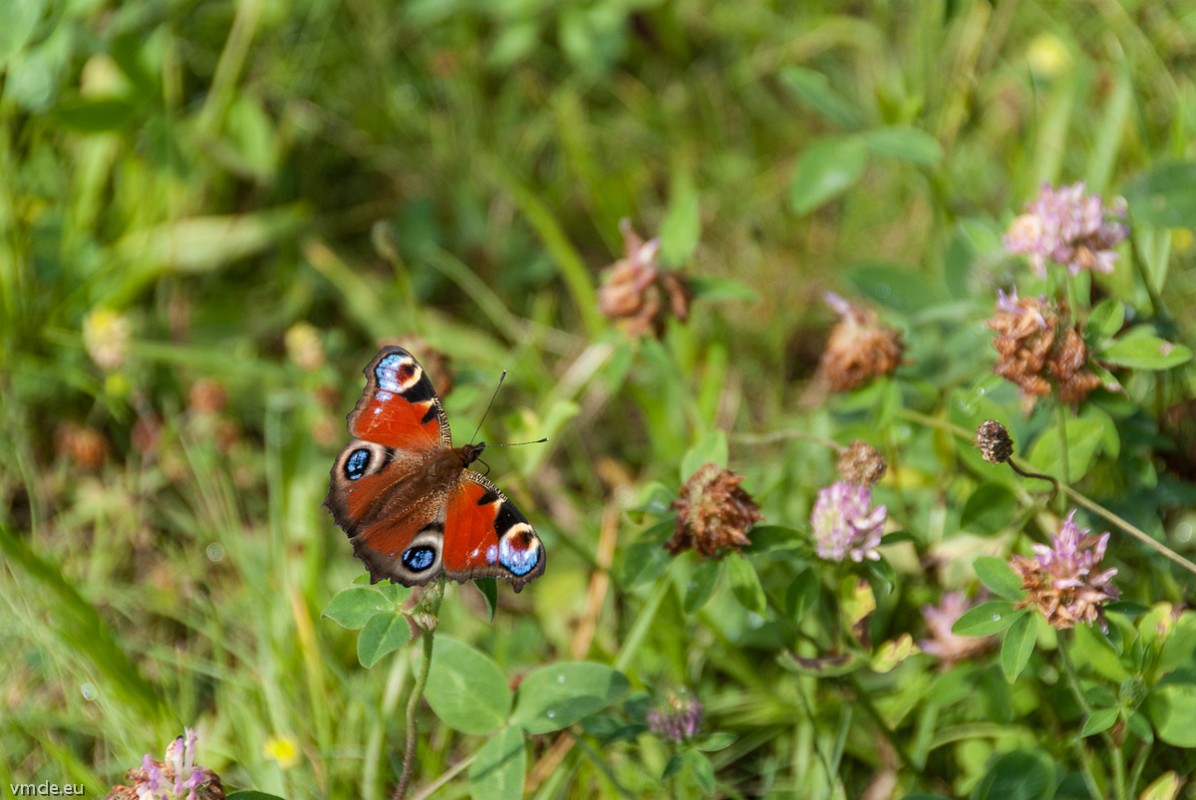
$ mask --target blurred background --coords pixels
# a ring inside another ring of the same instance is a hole
[[[1110,197],[1151,166],[1190,156],[1196,121],[1196,9],[1183,2],[714,2],[710,0],[416,0],[399,4],[360,0],[8,0],[0,40],[0,509],[0,781],[79,781],[99,793],[189,725],[200,728],[202,760],[232,783],[292,797],[381,797],[392,783],[409,665],[400,657],[367,672],[357,664],[354,635],[319,617],[330,597],[362,572],[320,502],[368,361],[381,341],[403,336],[437,378],[460,444],[474,427],[501,368],[511,372],[480,439],[507,442],[549,436],[549,445],[488,452],[492,475],[539,529],[549,551],[549,571],[518,598],[505,589],[493,627],[471,587],[450,587],[441,625],[490,653],[510,674],[561,657],[612,659],[642,594],[609,595],[589,643],[573,639],[590,578],[612,566],[598,543],[602,520],[661,484],[675,489],[684,452],[710,431],[826,430],[826,419],[806,401],[832,314],[820,300],[826,289],[888,303],[900,326],[925,297],[985,310],[1015,267],[1000,254],[999,233],[1044,181],[1081,181]],[[661,262],[695,281],[689,320],[638,340],[606,320],[596,302],[603,269],[624,256],[623,218],[643,237],[661,237]],[[833,459],[823,450],[756,442],[731,451],[770,520],[801,522]],[[987,371],[986,330],[977,322],[960,334],[911,337],[910,370],[943,383]],[[663,630],[625,666],[642,680],[682,683],[722,634]],[[748,687],[724,697],[728,725],[751,730],[769,686],[754,687],[743,655],[726,654],[725,672]],[[430,780],[457,759],[462,743],[427,718],[420,762]],[[610,790],[584,758],[555,791],[578,797]],[[774,770],[762,737],[734,752],[744,781]],[[1173,309],[1192,310],[1191,270],[1172,268]],[[1191,267],[1191,233],[1178,231],[1171,247],[1178,267]]]

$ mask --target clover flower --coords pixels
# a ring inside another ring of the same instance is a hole
[[[1032,404],[1036,397],[1049,395],[1056,386],[1061,401],[1076,406],[1101,384],[1099,377],[1087,369],[1088,352],[1077,326],[1070,323],[1066,307],[1052,303],[1045,297],[1020,299],[1015,288],[1007,295],[1000,289],[997,293],[996,312],[986,325],[996,332],[993,343],[999,357],[994,372],[1019,386],[1025,398]]]
[[[105,800],[223,800],[225,796],[219,776],[210,770],[197,765],[194,760],[197,741],[194,729],[186,728],[184,736],[177,737],[167,747],[162,761],[153,760],[147,753],[143,758],[141,767],[128,770],[126,778],[132,785],[114,785]]]
[[[1072,628],[1078,621],[1090,624],[1098,621],[1103,631],[1107,629],[1104,614],[1104,603],[1118,598],[1119,592],[1110,580],[1117,574],[1117,569],[1099,570],[1111,534],[1092,535],[1089,530],[1080,530],[1074,521],[1074,508],[1066,517],[1058,533],[1052,535],[1051,546],[1037,544],[1032,546],[1034,557],[1015,555],[1011,558],[1011,566],[1018,573],[1029,596],[1021,605],[1037,605],[1049,623],[1056,629]]]
[[[993,464],[1001,464],[1009,461],[1014,454],[1014,444],[1005,426],[996,420],[988,419],[978,427],[975,438],[975,446],[981,450],[982,458],[986,461]]]
[[[978,637],[958,635],[951,630],[953,626],[971,606],[965,594],[960,591],[950,591],[943,594],[938,605],[926,605],[922,607],[921,612],[929,633],[929,638],[918,641],[918,647],[924,652],[940,659],[943,668],[949,668],[952,664],[980,654],[989,648],[994,642],[993,637]]]
[[[651,732],[663,738],[679,744],[693,739],[700,731],[704,710],[700,701],[685,694],[670,692],[668,700],[660,707],[647,711],[647,719]]]
[[[750,494],[740,487],[744,477],[709,462],[696,472],[683,485],[678,497],[670,506],[678,512],[674,536],[664,546],[674,555],[692,547],[704,556],[714,557],[723,549],[739,550],[751,543],[747,535],[754,523],[763,519],[758,507]]]
[[[1123,224],[1105,219],[1109,216],[1125,216],[1125,201],[1119,198],[1112,207],[1103,206],[1099,195],[1086,194],[1084,181],[1057,189],[1044,182],[1037,197],[1025,206],[1025,213],[1015,218],[1003,239],[1005,249],[1010,253],[1027,255],[1030,265],[1041,277],[1045,277],[1047,261],[1065,266],[1073,276],[1084,270],[1107,273],[1112,272],[1118,254],[1112,249],[1127,236],[1127,228]]]
[[[849,558],[858,563],[864,560],[878,560],[880,556],[876,549],[880,543],[887,518],[887,508],[883,505],[872,508],[872,487],[839,481],[820,491],[811,514],[811,524],[815,541],[815,550],[819,557],[827,560],[842,561]]]
[[[635,232],[628,219],[620,221],[620,230],[624,238],[625,256],[608,268],[605,281],[598,291],[599,309],[608,318],[617,321],[630,335],[644,337],[651,333],[658,337],[662,334],[667,317],[670,312],[680,321],[687,321],[691,296],[689,284],[680,273],[661,269],[658,262],[660,247],[660,239],[654,238],[646,242]]]
[[[827,303],[841,318],[832,329],[820,365],[833,391],[842,392],[857,388],[875,377],[890,373],[899,365],[903,352],[902,338],[899,331],[881,325],[875,311],[852,303],[831,291],[824,296]]]

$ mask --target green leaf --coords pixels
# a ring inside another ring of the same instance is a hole
[[[383,657],[399,648],[411,639],[411,628],[407,620],[401,613],[389,611],[377,613],[369,618],[358,637],[357,649],[359,661],[363,667],[370,668]]]
[[[533,735],[562,729],[606,707],[621,697],[630,686],[623,674],[603,664],[582,661],[555,663],[529,673],[520,684],[518,699],[511,721]]]
[[[819,583],[813,571],[808,569],[802,572],[790,585],[786,592],[785,601],[785,611],[791,621],[796,623],[801,621],[809,609],[817,600],[819,588]]]
[[[866,146],[876,155],[893,157],[920,165],[932,167],[938,165],[943,159],[943,149],[935,137],[928,133],[908,126],[890,126],[869,131],[862,134]]]
[[[1018,501],[1012,491],[1003,484],[987,483],[978,487],[969,497],[961,513],[960,528],[981,535],[994,535],[1007,529],[1018,510]]]
[[[1084,724],[1080,733],[1080,737],[1086,737],[1100,733],[1109,729],[1117,721],[1119,714],[1119,709],[1115,708],[1096,709],[1089,715]]]
[[[1026,666],[1034,650],[1036,639],[1033,623],[1035,619],[1029,614],[1023,614],[1007,629],[1003,638],[1001,652],[1001,666],[1007,682],[1014,683]]]
[[[1183,227],[1196,230],[1196,162],[1161,164],[1127,184],[1123,193],[1133,220],[1164,228]]]
[[[1166,370],[1190,361],[1192,357],[1191,349],[1183,345],[1170,342],[1152,335],[1135,335],[1131,332],[1102,350],[1098,355],[1101,360],[1121,367],[1150,370]]]
[[[732,278],[719,276],[689,276],[687,280],[694,297],[709,301],[732,300],[737,300],[755,303],[761,300],[758,292],[747,284]]]
[[[47,4],[46,0],[7,0],[4,9],[4,22],[0,27],[0,72],[3,72],[9,59],[20,51],[29,41],[44,13]]]
[[[1138,800],[1176,800],[1179,796],[1179,792],[1185,782],[1175,771],[1168,771],[1154,781],[1139,795]]]
[[[1054,765],[1044,751],[1018,750],[1003,755],[996,759],[970,795],[973,800],[1047,800],[1053,795],[1056,781]]]
[[[243,790],[230,793],[225,796],[227,800],[285,800],[285,798],[263,792],[252,790]]]
[[[503,675],[493,660],[474,648],[454,638],[437,635],[425,692],[429,704],[439,719],[451,728],[467,734],[482,735],[491,733],[505,725],[512,706],[512,693]]]
[[[684,766],[701,793],[706,796],[713,796],[716,786],[713,764],[705,754],[695,749],[688,749],[682,755]]]
[[[988,556],[977,557],[973,564],[974,569],[979,580],[988,588],[998,596],[1011,600],[1018,601],[1024,599],[1026,595],[1021,578],[1014,571],[1006,560]]]
[[[498,600],[498,588],[496,578],[480,578],[474,580],[474,584],[483,597],[486,603],[489,621],[493,622]]]
[[[692,615],[702,608],[711,597],[723,573],[723,561],[719,559],[704,558],[693,571],[686,587],[683,604],[683,609],[686,614]]]
[[[790,185],[789,202],[791,210],[800,215],[805,215],[849,190],[861,177],[867,164],[867,151],[862,140],[855,136],[827,138],[816,140],[800,156]]]
[[[636,537],[626,549],[621,572],[621,582],[624,588],[628,588],[658,580],[665,572],[671,557],[663,546],[675,530],[675,519],[665,519],[647,528]]]
[[[385,610],[391,605],[381,592],[371,587],[353,586],[336,593],[322,614],[343,627],[352,630],[359,630],[377,613]]]
[[[686,481],[707,464],[712,463],[725,469],[729,456],[729,449],[725,431],[716,429],[706,432],[688,451],[683,458],[681,466],[681,482]]]
[[[952,627],[952,632],[960,635],[975,636],[986,636],[998,633],[1016,622],[1018,618],[1026,613],[1025,609],[1015,610],[1014,603],[1004,600],[996,600],[980,604],[962,615]]]
[[[1154,726],[1159,738],[1164,742],[1177,747],[1188,748],[1196,748],[1196,725],[1192,725],[1196,717],[1196,686],[1191,683],[1167,682],[1156,686],[1149,694],[1146,705],[1146,713]]]
[[[1076,419],[1068,419],[1066,426],[1066,435],[1068,447],[1068,477],[1073,483],[1086,476],[1105,435],[1105,422],[1093,416],[1086,416]],[[1061,438],[1056,427],[1052,426],[1044,431],[1033,443],[1026,458],[1038,471],[1063,479],[1063,460],[1061,454]]]
[[[730,586],[737,600],[748,610],[759,614],[764,612],[766,605],[766,599],[756,569],[748,559],[739,552],[731,552],[725,558]]]
[[[71,101],[65,101],[58,106],[55,111],[57,118],[65,127],[89,133],[115,130],[128,124],[135,114],[135,106],[127,100],[116,98],[103,98],[101,99],[79,99]]]
[[[674,165],[670,188],[669,204],[659,231],[661,243],[661,260],[667,266],[681,266],[690,260],[699,241],[701,232],[700,197],[695,187],[692,172],[681,165]]]
[[[523,796],[526,767],[526,750],[523,730],[513,726],[504,729],[490,738],[477,752],[476,759],[469,769],[470,793],[473,800],[520,800]]]
[[[694,746],[698,749],[704,752],[716,752],[724,749],[735,743],[739,739],[739,735],[729,732],[716,732],[700,737],[694,742]]]
[[[833,89],[825,75],[812,69],[788,65],[781,68],[778,75],[780,82],[802,103],[811,109],[821,114],[839,126],[849,130],[859,127],[859,116],[852,104]]]
[[[1085,328],[1086,333],[1100,339],[1112,337],[1120,331],[1124,323],[1125,317],[1125,305],[1119,298],[1107,298],[1098,304],[1092,311],[1087,321]]]
[[[905,315],[909,315],[933,306],[947,302],[949,298],[944,288],[913,269],[889,264],[866,264],[846,270],[843,275],[861,294],[881,305]]]

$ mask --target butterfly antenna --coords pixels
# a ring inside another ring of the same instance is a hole
[[[482,425],[491,408],[496,397],[503,384],[507,375],[507,370],[504,369],[501,373],[499,380],[491,397],[479,421],[474,433],[470,439],[471,443],[475,441]]]
[[[490,447],[500,447],[519,446],[542,443],[546,443],[550,440],[546,437],[540,439],[528,441],[512,443],[503,443],[488,445]]]

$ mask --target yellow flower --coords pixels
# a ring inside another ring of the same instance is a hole
[[[267,758],[276,761],[282,769],[287,769],[296,764],[299,758],[299,751],[296,742],[288,736],[272,736],[265,742],[264,753]]]
[[[1072,57],[1066,45],[1062,39],[1054,34],[1045,33],[1037,36],[1030,42],[1026,54],[1027,61],[1031,70],[1035,76],[1041,79],[1048,80],[1058,77],[1067,71],[1071,65]]]
[[[119,369],[124,363],[128,354],[128,346],[131,335],[131,324],[127,317],[111,309],[105,308],[96,308],[84,318],[82,329],[83,342],[86,350],[95,363],[103,369],[111,371]]]

